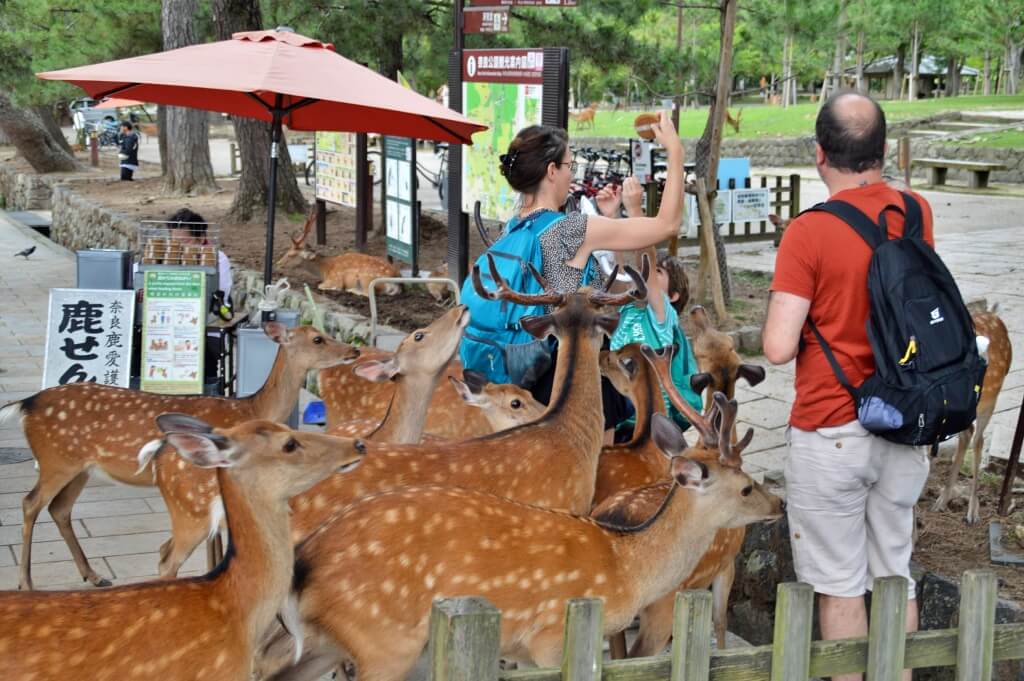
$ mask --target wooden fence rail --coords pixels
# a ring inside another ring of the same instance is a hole
[[[870,616],[871,628],[867,638],[827,641],[811,641],[814,595],[809,584],[787,583],[779,585],[772,645],[712,651],[711,595],[707,590],[677,593],[672,649],[668,656],[604,662],[602,652],[602,612],[600,599],[581,599],[568,602],[561,668],[499,671],[500,613],[482,598],[456,598],[436,601],[431,617],[430,664],[432,681],[702,681],[805,681],[809,678],[866,671],[871,681],[898,681],[903,668],[955,667],[957,681],[991,681],[993,662],[1024,659],[1024,624],[994,625],[997,579],[992,571],[978,570],[964,573],[958,628],[905,633],[908,582],[900,576],[875,579]]]

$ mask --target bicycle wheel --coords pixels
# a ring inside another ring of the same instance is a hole
[[[439,198],[443,208],[444,204],[445,204],[448,186],[448,179],[447,172],[440,172],[437,186]]]

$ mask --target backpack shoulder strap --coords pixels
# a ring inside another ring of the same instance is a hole
[[[858,396],[856,390],[852,385],[839,364],[827,343],[814,322],[808,314],[807,322],[820,345],[835,375],[842,387],[846,389],[854,399],[855,404]]]
[[[903,238],[912,238],[923,239],[923,214],[919,202],[912,196],[909,193],[901,191],[905,206],[905,216]]]
[[[860,210],[851,204],[841,200],[831,200],[816,205],[804,212],[816,211],[829,213],[839,218],[856,231],[873,250],[879,246],[886,238],[877,224]]]

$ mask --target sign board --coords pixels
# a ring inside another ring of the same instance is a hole
[[[646,184],[652,180],[653,174],[653,146],[651,142],[644,140],[632,139],[630,141],[632,172],[633,176],[642,184]]]
[[[555,7],[574,7],[578,5],[578,0],[467,0],[467,6],[540,6]]]
[[[719,190],[713,205],[715,223],[719,226],[720,234],[723,230],[723,226],[733,221],[731,192],[727,190]],[[687,238],[696,238],[698,234],[698,228],[700,224],[700,218],[697,197],[692,194],[685,194],[685,215],[684,224]]]
[[[357,206],[356,139],[355,133],[327,132],[317,132],[315,138],[315,160],[316,176],[315,198],[352,207]]]
[[[732,222],[739,223],[765,221],[771,212],[771,197],[769,188],[755,188],[753,189],[738,189],[732,190]]]
[[[89,382],[122,387],[129,387],[131,352],[135,302],[133,290],[74,289],[54,288],[50,292],[43,380],[42,388],[81,382]]]
[[[475,134],[472,146],[462,147],[462,210],[471,214],[475,202],[479,200],[482,218],[504,221],[512,214],[517,197],[500,172],[498,157],[505,153],[518,131],[527,126],[542,123],[544,53],[538,49],[497,49],[493,50],[465,50],[463,57],[463,113],[467,118],[489,125],[488,130]]]
[[[482,7],[478,8],[468,8],[464,10],[464,33],[471,34],[493,34],[509,32],[509,13],[507,8],[497,7]]]
[[[415,174],[416,170],[415,144],[413,139],[401,137],[384,137],[385,177],[384,189],[386,204],[386,246],[388,255],[414,265],[417,246],[415,237],[418,232],[415,225],[416,217],[415,205],[416,199]]]
[[[179,269],[145,271],[142,344],[141,388],[147,391],[170,394],[200,394],[203,390],[204,376],[203,371],[206,317],[205,274],[201,271]]]

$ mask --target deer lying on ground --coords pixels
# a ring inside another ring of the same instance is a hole
[[[425,286],[432,297],[439,303],[443,303],[452,296],[452,292],[451,287],[442,283],[426,283]],[[429,276],[436,278],[449,278],[449,270],[447,262],[442,262]]]
[[[191,465],[213,468],[226,514],[230,537],[228,553],[216,569],[203,577],[116,587],[104,591],[0,592],[0,650],[3,654],[5,678],[23,680],[62,677],[94,681],[118,681],[142,675],[164,681],[249,681],[256,643],[285,604],[293,578],[294,553],[288,527],[288,498],[329,475],[356,465],[362,456],[362,443],[295,431],[268,421],[250,421],[230,429],[216,429],[184,415],[165,414],[157,418],[166,439]]]
[[[320,279],[318,290],[343,290],[367,297],[370,283],[378,277],[400,277],[399,268],[385,259],[358,252],[347,252],[334,256],[321,255],[311,249],[306,242],[315,218],[315,207],[307,218],[302,231],[297,237],[290,237],[292,244],[288,250],[276,263],[277,268],[296,267]],[[396,295],[401,293],[401,285],[396,283],[387,283],[380,286],[378,290],[387,295]]]
[[[285,421],[294,406],[307,372],[353,361],[360,355],[358,349],[330,337],[311,327],[288,329],[276,321],[263,326],[267,334],[281,346],[266,384],[255,394],[241,400],[207,396],[172,396],[82,382],[51,388],[0,408],[0,421],[21,415],[25,435],[39,468],[39,480],[23,501],[24,518],[19,588],[32,589],[30,568],[33,528],[40,510],[47,506],[84,580],[98,587],[111,584],[92,569],[76,537],[71,521],[71,509],[94,468],[119,482],[131,485],[159,486],[171,516],[172,536],[161,548],[160,576],[173,576],[190,553],[208,534],[210,506],[197,504],[196,499],[215,497],[216,477],[172,456],[162,457],[158,469],[139,470],[135,460],[140,449],[158,434],[152,419],[160,413],[174,411],[192,414],[220,428],[255,419]]]
[[[274,677],[276,681],[311,679],[346,657],[355,663],[360,681],[401,681],[426,646],[431,605],[437,597],[466,593],[480,594],[501,610],[501,656],[507,659],[529,661],[545,667],[559,666],[562,653],[566,600],[591,596],[603,599],[605,634],[625,629],[638,611],[672,590],[693,569],[719,529],[782,516],[783,504],[728,461],[699,462],[683,456],[687,444],[676,426],[659,414],[653,426],[655,440],[673,457],[667,466],[673,481],[655,513],[640,523],[622,524],[615,514],[592,519],[534,507],[476,491],[442,487],[414,487],[396,490],[359,501],[322,527],[298,548],[295,583],[301,616],[330,643],[320,644],[295,667]],[[715,398],[723,408],[724,395]]]
[[[535,337],[558,336],[559,346],[551,401],[540,420],[481,438],[449,443],[416,446],[368,443],[368,460],[353,475],[332,477],[293,501],[293,528],[299,540],[357,498],[396,488],[419,484],[441,484],[478,489],[536,505],[586,514],[591,505],[603,435],[598,358],[603,337],[614,332],[618,316],[603,313],[601,308],[644,299],[647,291],[640,273],[627,266],[635,288],[621,295],[587,289],[568,295],[551,290],[538,272],[533,272],[545,289],[540,294],[524,294],[511,290],[491,262],[491,274],[498,287],[495,292],[484,289],[478,267],[473,270],[473,283],[484,297],[526,305],[553,305],[553,313],[523,318],[520,324]]]
[[[579,131],[588,124],[592,130],[595,126],[596,121],[597,103],[592,103],[577,113],[569,113],[570,117],[576,122],[576,130]]]
[[[984,432],[992,416],[1002,385],[1012,363],[1012,348],[1005,324],[995,312],[979,312],[972,316],[976,334],[988,339],[987,353],[988,365],[984,375],[981,394],[977,406],[976,424],[959,434],[956,453],[952,462],[947,482],[933,506],[933,511],[945,511],[949,502],[955,496],[955,488],[968,446],[972,444],[972,474],[966,522],[973,525],[980,520],[979,506],[977,492],[979,470],[984,444]]]

